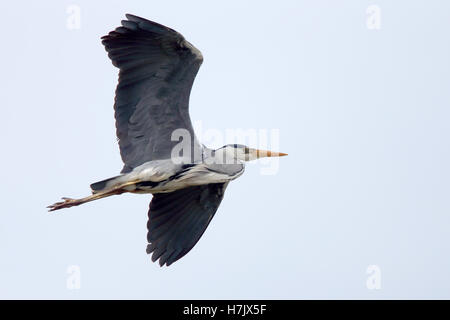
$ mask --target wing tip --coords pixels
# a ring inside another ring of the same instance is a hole
[[[161,253],[162,252],[156,252],[158,251],[158,247],[157,247],[155,242],[152,242],[147,245],[146,249],[146,253],[150,255],[151,254],[152,254],[151,258],[152,262],[154,262],[158,261],[159,266],[162,267],[164,266],[168,267],[183,257],[186,254],[182,254],[183,250],[179,249],[169,250],[170,251],[165,250]]]
[[[129,21],[138,20],[147,20],[145,19],[140,17],[133,14],[127,13],[126,12],[125,16]]]
[[[166,26],[156,22],[137,16],[133,14],[127,13],[125,15],[128,20],[124,20],[124,21],[133,22],[137,24],[139,28],[141,28],[145,30],[154,32],[162,34],[163,33],[167,32],[171,32],[175,33],[178,37],[182,37],[182,35],[176,31]]]

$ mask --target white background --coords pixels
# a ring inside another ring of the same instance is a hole
[[[187,299],[254,298],[363,298],[450,298],[450,197],[449,109],[450,93],[449,1],[231,1],[18,1],[1,3],[0,97],[2,114],[1,123],[0,298],[183,298]],[[251,128],[280,129],[279,150],[290,154],[280,160],[277,175],[260,175],[261,163],[248,166],[244,175],[229,186],[219,210],[201,240],[188,255],[167,269],[153,263],[145,252],[147,211],[151,195],[124,195],[49,214],[44,207],[64,196],[88,196],[90,183],[118,174],[122,166],[116,141],[112,106],[117,75],[100,42],[100,37],[118,26],[125,13],[132,13],[175,28],[204,53],[204,61],[191,94],[191,119],[202,123],[203,129]],[[366,8],[375,3],[381,10],[381,30],[368,30]],[[81,29],[68,30],[66,8],[73,3],[81,8]],[[368,265],[378,265],[381,271],[381,290],[369,290],[366,285]],[[80,289],[67,289],[67,268],[72,265],[80,267]]]

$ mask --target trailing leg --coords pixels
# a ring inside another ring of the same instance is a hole
[[[82,198],[78,199],[66,198],[67,197],[62,198],[64,201],[54,203],[53,205],[48,206],[49,210],[49,211],[53,211],[74,206],[77,206],[85,203],[114,195],[118,195],[128,191],[121,188],[115,188],[117,189],[107,190],[109,191],[95,193],[89,196]]]

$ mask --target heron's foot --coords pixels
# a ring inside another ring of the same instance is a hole
[[[47,207],[48,209],[49,207],[49,211],[53,211],[65,208],[70,208],[68,207],[76,206],[82,203],[79,199],[74,199],[65,197],[61,198],[65,201],[57,202]]]

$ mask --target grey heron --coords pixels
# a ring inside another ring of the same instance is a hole
[[[154,22],[127,13],[120,26],[102,38],[102,42],[114,66],[120,69],[114,104],[117,137],[124,166],[120,175],[91,184],[92,195],[79,199],[66,198],[48,207],[50,211],[71,207],[102,198],[123,193],[153,193],[149,208],[147,253],[152,255],[152,261],[159,260],[159,264],[169,266],[189,252],[201,237],[220,205],[228,183],[241,175],[244,170],[244,162],[263,157],[283,156],[287,154],[255,149],[243,145],[231,144],[215,150],[207,148],[199,143],[194,133],[188,111],[190,91],[195,77],[203,60],[202,54],[179,33],[174,30]],[[182,132],[178,140],[173,138],[173,133]]]

